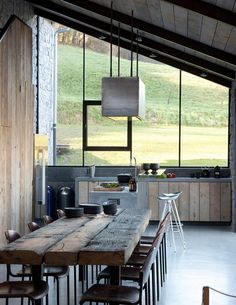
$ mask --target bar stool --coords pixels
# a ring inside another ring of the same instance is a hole
[[[180,234],[181,242],[182,240],[183,247],[185,250],[185,243],[184,234],[181,221],[180,220],[179,215],[176,204],[176,201],[181,194],[183,192],[175,192],[173,193],[163,193],[158,196],[159,201],[160,200],[164,200],[165,202],[163,212],[160,221],[162,221],[167,213],[170,212],[171,214],[171,219],[170,223],[172,239],[174,248],[175,253],[176,251],[176,246],[174,233],[176,232]]]

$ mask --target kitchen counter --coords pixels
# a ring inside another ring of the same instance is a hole
[[[117,182],[117,177],[77,177],[75,185],[76,203],[90,201],[101,203],[110,199],[119,199],[121,207],[138,208],[150,208],[152,212],[151,220],[158,220],[162,212],[163,206],[163,202],[157,199],[158,195],[162,193],[172,193],[180,190],[182,193],[177,203],[181,220],[184,221],[217,222],[230,223],[232,218],[231,199],[231,178],[195,178],[187,177],[165,178],[158,178],[150,175],[148,176],[139,176],[137,180],[137,187],[138,191],[133,193],[128,191],[124,192],[108,192],[94,191],[94,187],[101,182]]]
[[[150,176],[139,176],[137,180],[139,182],[156,182],[154,181],[161,182],[200,182],[229,182],[233,179],[231,178],[216,178],[212,177],[208,178],[197,178],[185,177],[167,178],[157,178],[154,176],[148,175]]]
[[[204,182],[229,182],[233,179],[231,177],[227,178],[216,178],[212,177],[208,178],[196,178],[186,177],[166,178],[155,178],[157,177],[151,175],[147,176],[142,175],[137,178],[137,182],[156,182],[154,181],[161,182],[197,182],[195,181]],[[117,182],[117,177],[95,177],[86,176],[82,177],[76,177],[75,182],[78,181],[100,182]]]

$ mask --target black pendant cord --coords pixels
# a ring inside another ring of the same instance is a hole
[[[39,132],[39,51],[40,53],[39,47],[40,39],[39,34],[40,36],[40,32],[39,25],[40,27],[39,20],[39,16],[37,16],[37,31],[36,42],[37,54],[36,58],[37,74],[37,88],[36,105],[36,134],[40,133]]]
[[[111,78],[113,73],[112,68],[112,46],[113,48],[112,42],[113,34],[112,36],[113,32],[113,3],[111,0],[111,5],[110,20],[110,76]]]
[[[83,32],[83,86],[82,90],[83,100],[83,123],[82,129],[83,139],[83,143],[82,160],[82,165],[85,166],[85,151],[84,149],[87,145],[87,119],[85,115],[86,106],[85,103],[85,70],[86,72],[85,66],[86,62],[85,57],[86,53],[85,42],[85,35]],[[85,127],[84,129],[83,127],[84,125]]]
[[[131,69],[130,74],[131,78],[133,75],[133,11],[132,9],[131,24],[131,64],[130,71]]]
[[[136,75],[138,78],[139,70],[138,72],[138,67],[139,53],[138,54],[139,49],[138,51],[139,45],[139,32],[137,29],[137,34],[136,38],[137,36],[136,41]]]
[[[181,165],[181,136],[182,130],[181,128],[182,124],[181,120],[182,110],[182,70],[179,70],[179,157],[178,155],[179,159],[179,168]]]
[[[120,22],[118,25],[118,78],[120,75]]]

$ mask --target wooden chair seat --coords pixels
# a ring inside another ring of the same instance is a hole
[[[139,299],[140,293],[139,289],[135,287],[122,286],[114,285],[96,284],[92,286],[82,295],[80,302],[80,304],[81,304],[88,301],[95,302],[111,303],[122,304],[135,304],[139,303]]]
[[[34,283],[30,281],[11,281],[9,282],[4,282],[0,283],[0,298],[28,298],[34,301],[34,300],[38,300],[43,298],[44,297],[48,294],[48,285],[45,281],[41,281],[36,283]]]

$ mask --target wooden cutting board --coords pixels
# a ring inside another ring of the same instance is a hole
[[[123,187],[113,187],[109,188],[103,187],[95,187],[94,190],[95,191],[108,192],[123,191]]]

